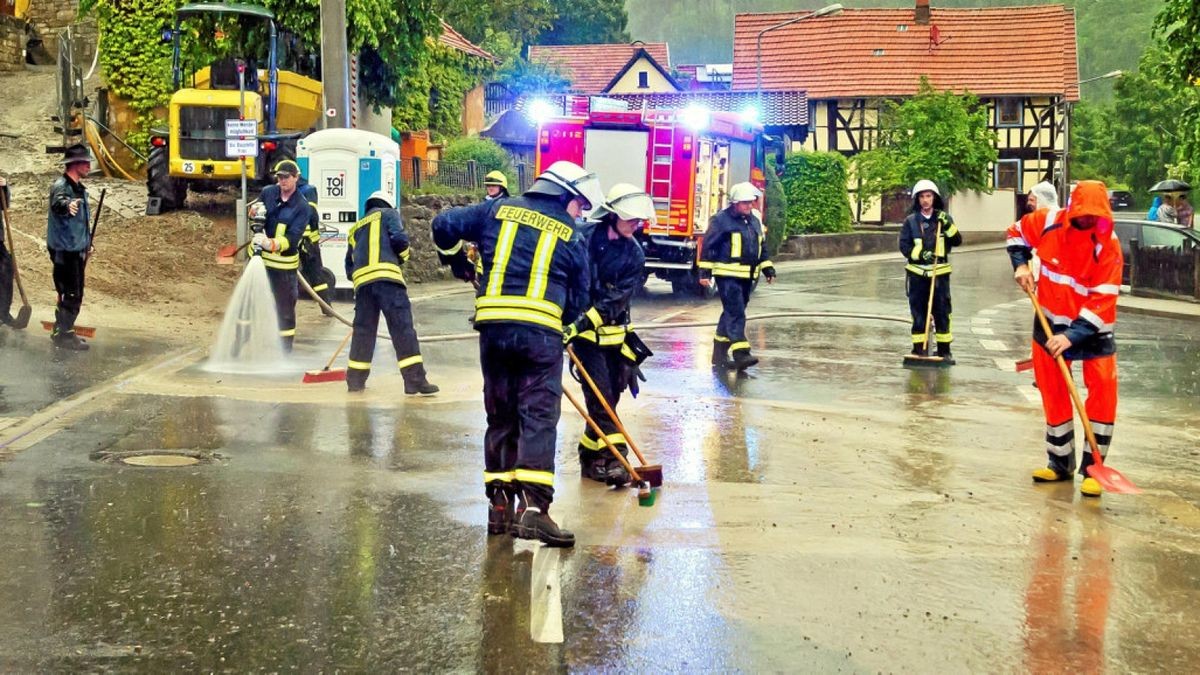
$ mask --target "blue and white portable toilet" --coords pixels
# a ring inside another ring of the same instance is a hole
[[[365,213],[364,204],[371,194],[381,190],[399,207],[400,191],[400,146],[387,136],[364,130],[339,128],[317,131],[298,141],[297,162],[303,175],[316,188],[318,196],[317,208],[323,233],[321,246],[323,262],[334,275],[338,289],[350,289],[352,285],[346,277],[343,263],[347,248],[347,236],[351,227]]]

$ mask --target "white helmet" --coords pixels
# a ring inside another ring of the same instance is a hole
[[[730,190],[729,195],[729,201],[733,203],[757,201],[761,195],[761,191],[750,182],[743,182],[734,185]]]
[[[378,201],[384,203],[387,208],[394,208],[394,204],[391,197],[385,192],[379,189],[370,195],[364,204],[368,204],[373,201]]]
[[[915,184],[912,190],[912,195],[915,197],[924,191],[931,191],[936,195],[940,197],[941,196],[936,184],[932,180],[922,179]]]
[[[597,220],[611,213],[624,220],[640,220],[650,222],[655,220],[655,210],[653,201],[646,192],[635,186],[627,183],[618,183],[610,188],[605,203],[599,206],[592,212],[590,217]]]
[[[555,196],[566,194],[583,199],[586,203],[583,208],[585,212],[601,206],[604,202],[603,191],[596,175],[569,161],[557,161],[545,169],[537,178],[527,192]]]
[[[1054,185],[1048,182],[1044,181],[1035,185],[1031,191],[1035,197],[1038,208],[1058,208],[1058,198],[1057,191]]]

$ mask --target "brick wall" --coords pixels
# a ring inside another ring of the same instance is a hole
[[[79,0],[31,0],[26,18],[32,25],[35,34],[48,43],[52,41],[57,32],[75,22],[78,11]]]
[[[7,15],[0,15],[0,72],[8,72],[24,69],[24,47],[25,33],[24,22]]]

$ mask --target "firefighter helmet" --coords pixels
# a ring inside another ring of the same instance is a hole
[[[379,190],[371,194],[364,204],[365,208],[394,208],[394,206],[391,198],[386,192]],[[373,207],[372,202],[376,202]]]
[[[913,201],[912,208],[914,212],[920,209],[919,200],[920,193],[927,191],[932,192],[934,196],[933,203],[933,208],[937,210],[944,210],[944,203],[937,186],[933,181],[926,179],[921,179],[913,187],[911,192]]]
[[[484,178],[483,185],[487,186],[492,185],[506,189],[508,188],[506,175],[497,170],[488,173]]]
[[[299,176],[301,172],[297,163],[290,159],[284,159],[275,164],[273,171],[274,174],[283,173],[288,173],[294,175]]]
[[[601,185],[596,175],[569,161],[559,161],[553,163],[539,175],[527,192],[555,196],[569,195],[580,198],[585,202],[583,210],[589,211],[603,204],[604,200]]]
[[[729,201],[733,203],[757,201],[761,195],[761,191],[750,182],[743,182],[734,185],[730,190],[729,195]]]
[[[655,210],[653,202],[647,193],[633,185],[626,183],[618,183],[610,188],[605,203],[597,207],[591,214],[592,219],[599,219],[610,213],[615,214],[618,218],[630,221],[637,220],[653,222],[655,218]]]

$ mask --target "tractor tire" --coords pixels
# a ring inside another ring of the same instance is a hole
[[[161,201],[160,212],[165,212],[182,208],[186,199],[187,187],[185,182],[171,177],[169,171],[169,155],[166,147],[156,147],[151,150],[147,164],[147,188],[149,197],[158,197]]]

